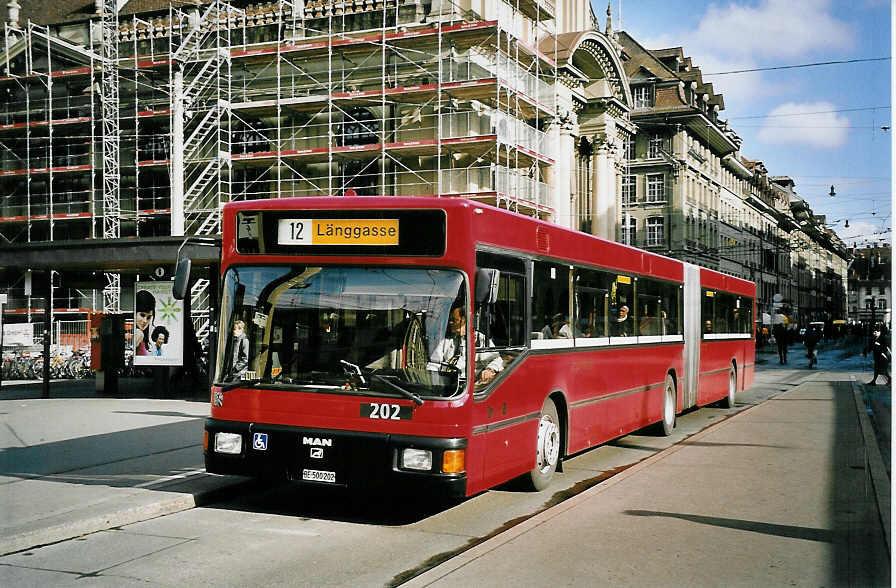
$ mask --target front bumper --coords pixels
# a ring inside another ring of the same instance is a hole
[[[293,480],[305,484],[363,489],[389,488],[390,492],[403,488],[413,491],[431,492],[454,497],[463,497],[466,491],[467,473],[444,473],[440,471],[443,451],[466,449],[467,441],[462,438],[438,438],[349,431],[339,431],[219,420],[210,418],[205,422],[208,445],[204,453],[206,470],[211,473]],[[433,471],[403,470],[399,464],[400,451],[407,448],[432,450]],[[234,454],[215,453],[215,435],[220,432],[241,435],[241,452]]]

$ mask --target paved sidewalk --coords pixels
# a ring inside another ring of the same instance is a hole
[[[848,381],[823,381],[814,379],[706,430],[669,449],[414,578],[404,586],[541,585],[590,586],[888,586],[890,581],[889,551],[883,521],[889,529],[889,482],[882,467],[862,403],[860,387]],[[870,479],[876,469],[878,480]]]
[[[246,482],[241,478],[205,474],[201,444],[204,417],[208,415],[208,402],[151,398],[150,382],[134,380],[124,387],[126,397],[108,397],[95,393],[92,382],[54,382],[50,399],[40,399],[41,385],[16,385],[4,383],[0,398],[0,555],[188,509],[212,499],[218,491]]]

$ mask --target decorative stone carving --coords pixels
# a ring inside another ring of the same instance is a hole
[[[585,52],[592,56],[597,62],[607,77],[606,79],[612,89],[613,96],[622,103],[626,103],[625,92],[621,81],[624,77],[624,73],[616,70],[612,57],[608,53],[606,47],[590,39],[585,39],[577,49]]]

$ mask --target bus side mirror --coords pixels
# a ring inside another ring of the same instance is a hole
[[[496,302],[498,297],[498,290],[500,275],[500,271],[496,269],[486,268],[479,268],[476,273],[475,299],[477,303],[481,303],[492,304]]]
[[[187,258],[178,259],[172,290],[173,297],[178,300],[183,300],[187,295],[189,286],[191,267],[191,259]]]

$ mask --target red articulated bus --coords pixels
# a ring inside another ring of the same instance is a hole
[[[292,479],[300,483],[360,488],[408,486],[465,497],[520,476],[535,490],[545,489],[564,457],[651,425],[661,434],[670,434],[681,411],[719,401],[732,407],[736,393],[753,384],[755,284],[702,268],[471,201],[457,199],[340,197],[263,200],[227,204],[223,209],[219,333],[210,418],[205,423],[205,461],[208,472]]]

